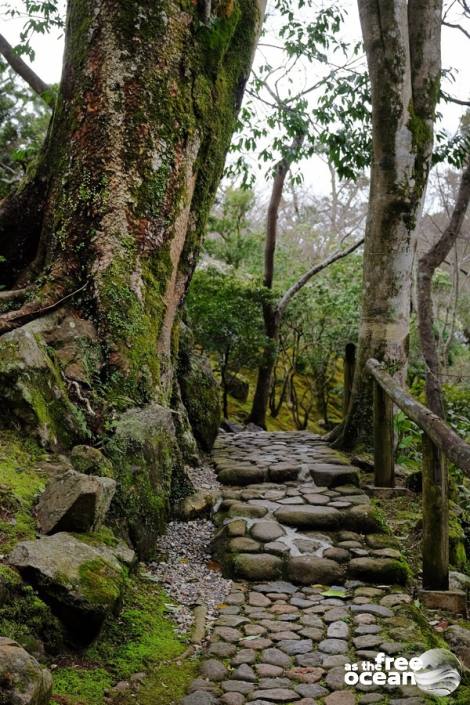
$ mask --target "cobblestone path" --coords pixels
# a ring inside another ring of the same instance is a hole
[[[394,539],[383,532],[381,520],[366,494],[359,487],[359,474],[346,457],[329,448],[320,438],[307,433],[243,433],[220,435],[213,456],[219,479],[225,486],[213,519],[219,528],[212,547],[226,574],[234,579],[232,592],[220,612],[202,662],[200,676],[192,685],[182,705],[273,705],[294,703],[301,705],[422,705],[430,701],[413,685],[345,684],[345,665],[374,660],[379,651],[392,657],[416,657],[429,648],[410,596],[406,591],[407,568],[394,545]]]

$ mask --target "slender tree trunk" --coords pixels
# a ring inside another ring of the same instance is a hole
[[[432,279],[436,270],[445,260],[454,245],[461,230],[470,199],[470,161],[463,172],[455,206],[448,226],[436,244],[424,255],[420,258],[418,266],[418,316],[421,347],[426,366],[426,392],[427,406],[435,413],[445,419],[445,411],[439,374],[440,370],[439,354],[434,334],[434,316],[432,298]]]
[[[370,74],[372,97],[373,151],[370,195],[364,253],[364,279],[362,312],[356,370],[349,413],[337,439],[337,445],[348,449],[361,442],[370,445],[372,406],[372,384],[365,368],[366,360],[373,357],[385,362],[393,373],[403,378],[407,364],[412,270],[415,247],[415,227],[427,181],[432,151],[435,107],[439,89],[440,63],[441,0],[358,0],[363,35]]]
[[[203,3],[182,3],[175,0],[129,2],[124,0],[84,0],[68,4],[63,74],[57,105],[35,173],[0,208],[0,253],[5,256],[2,281],[12,288],[29,287],[28,299],[21,307],[0,314],[0,333],[8,332],[60,305],[64,298],[77,315],[92,322],[98,332],[103,358],[100,393],[125,395],[128,406],[155,399],[167,404],[172,390],[175,319],[194,267],[205,222],[221,174],[249,71],[264,8],[255,0],[213,1],[211,18],[205,22]]]
[[[264,428],[266,427],[266,416],[273,371],[276,360],[279,334],[279,322],[274,303],[267,300],[263,305],[263,315],[265,334],[267,340],[258,372],[256,386],[251,410],[248,421]],[[287,155],[280,160],[276,167],[267,214],[266,234],[264,258],[264,285],[270,292],[273,286],[275,254],[277,235],[277,227],[280,205],[286,178],[293,160],[302,144],[304,138],[303,134],[294,139]]]

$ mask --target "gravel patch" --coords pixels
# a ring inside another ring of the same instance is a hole
[[[232,582],[223,578],[221,574],[210,567],[210,556],[208,548],[214,533],[214,525],[208,520],[195,520],[187,522],[170,522],[164,535],[158,541],[157,548],[163,559],[159,562],[152,562],[149,566],[152,578],[161,584],[173,600],[178,604],[172,612],[179,631],[185,632],[190,629],[193,621],[192,608],[197,605],[206,605],[208,609],[207,622],[208,630],[218,614],[218,605],[222,604],[230,592]]]
[[[221,486],[217,479],[216,473],[213,467],[208,464],[207,464],[196,467],[186,466],[185,471],[196,490],[202,489],[213,490],[219,490]]]

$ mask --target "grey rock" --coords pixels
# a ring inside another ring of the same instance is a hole
[[[273,581],[268,583],[264,583],[253,586],[253,590],[260,592],[266,593],[281,594],[285,593],[288,594],[295,593],[297,589],[296,586],[291,583],[279,580],[280,581]]]
[[[348,624],[342,621],[331,622],[328,628],[327,633],[328,638],[343,639],[347,639],[349,634],[349,629]]]
[[[275,517],[280,523],[301,528],[305,528],[329,530],[335,530],[339,527],[342,516],[338,509],[322,506],[303,505],[301,506],[293,505],[291,506],[287,505],[282,507],[275,512]]]
[[[237,692],[245,695],[251,692],[254,687],[253,683],[248,682],[245,680],[234,680],[230,679],[222,682],[221,685],[222,689],[226,692]]]
[[[221,658],[229,658],[236,653],[236,649],[235,645],[228,643],[220,641],[221,642],[212,642],[208,650],[209,655],[217,656]]]
[[[296,691],[299,695],[305,698],[320,698],[328,695],[329,691],[322,686],[315,683],[316,684],[301,684],[295,687]]]
[[[39,527],[43,533],[48,534],[64,531],[81,532],[85,533],[98,529],[102,524],[105,518],[116,489],[116,481],[110,478],[83,474],[69,469],[66,473],[51,481],[40,498],[37,507],[37,515]]]
[[[284,668],[286,668],[290,665],[291,661],[288,655],[282,651],[278,648],[269,648],[261,652],[260,662]]]
[[[52,694],[52,678],[50,672],[39,664],[31,655],[16,642],[8,638],[0,637],[0,702],[4,701],[8,705],[48,705]]]
[[[401,562],[393,559],[385,558],[372,558],[363,557],[352,559],[349,564],[348,571],[348,575],[353,578],[380,584],[406,584],[408,578],[408,574],[405,565]]]
[[[307,653],[312,651],[313,645],[311,639],[299,640],[292,640],[283,640],[278,643],[278,647],[283,651],[290,656]]]
[[[319,558],[313,555],[303,554],[305,555],[291,557],[288,562],[288,576],[294,582],[306,585],[317,584],[331,585],[340,582],[343,575],[343,571],[340,565],[335,561],[325,558]]]
[[[255,673],[251,667],[247,664],[243,662],[231,675],[232,680],[245,681],[252,683],[257,682],[257,677]]]
[[[270,521],[259,521],[254,524],[251,529],[251,535],[254,540],[266,543],[274,541],[284,535],[285,533],[284,529],[276,522]]]
[[[252,649],[241,648],[231,660],[231,666],[238,666],[244,664],[251,664],[255,663],[256,659],[256,651]]]
[[[243,705],[246,701],[245,696],[239,693],[233,692],[228,692],[223,694],[220,698],[220,702],[224,705]]]
[[[16,567],[46,601],[51,600],[59,616],[69,630],[72,639],[81,644],[87,644],[98,634],[106,616],[114,612],[119,605],[122,592],[124,588],[127,571],[115,556],[111,549],[103,546],[95,547],[87,544],[65,532],[61,532],[41,539],[19,543],[9,557],[10,564]]]
[[[372,604],[366,605],[351,605],[351,612],[358,614],[368,614],[375,615],[381,617],[391,617],[394,615],[393,611],[387,608],[380,605]]]
[[[181,700],[180,705],[217,705],[219,701],[217,697],[210,692],[202,691],[196,691],[186,696]]]
[[[318,648],[325,653],[333,655],[343,654],[347,652],[348,646],[347,642],[343,640],[334,638],[329,638],[324,640],[319,643]]]
[[[289,703],[300,699],[300,697],[294,690],[283,688],[274,688],[276,689],[257,690],[252,693],[252,697],[259,700],[276,703]]]
[[[228,672],[226,668],[221,661],[214,659],[210,659],[203,662],[201,666],[200,670],[202,677],[203,677],[216,682],[224,680],[227,676]]]
[[[233,570],[235,577],[254,581],[258,580],[273,579],[281,575],[283,566],[282,561],[279,557],[265,553],[258,554],[236,554],[233,560]]]
[[[353,468],[352,466],[320,464],[316,464],[311,470],[311,474],[316,484],[322,486],[333,487],[350,484],[355,485],[359,485],[359,476],[357,468]]]

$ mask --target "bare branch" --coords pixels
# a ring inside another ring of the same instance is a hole
[[[23,60],[15,51],[3,35],[0,33],[0,52],[3,56],[11,68],[24,80],[37,95],[41,97],[48,106],[54,108],[54,99],[51,93],[51,87],[40,78]]]
[[[328,257],[322,262],[315,265],[294,283],[284,294],[279,301],[276,307],[276,314],[281,317],[284,311],[291,300],[299,290],[303,288],[310,280],[314,276],[335,262],[347,256],[359,248],[364,242],[364,237],[346,249],[337,251]]]

